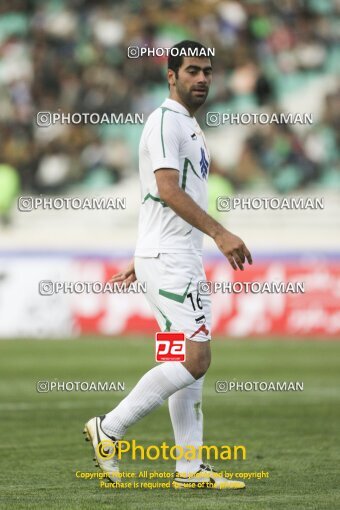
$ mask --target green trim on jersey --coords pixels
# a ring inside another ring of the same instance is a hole
[[[181,187],[184,191],[186,187],[187,175],[189,166],[190,166],[195,175],[201,180],[203,180],[201,178],[195,170],[193,165],[189,158],[185,158],[183,171]],[[142,204],[143,204],[149,199],[151,199],[155,201],[160,203],[163,207],[168,207],[167,204],[158,197],[156,197],[150,193],[148,193],[143,199]]]
[[[190,117],[190,115],[180,112],[178,112],[169,108],[165,107],[160,107],[162,111],[161,124],[161,141],[162,145],[163,155],[164,159],[166,157],[165,152],[164,140],[163,133],[163,127],[164,115],[166,111],[170,111],[174,113],[180,114],[185,116]]]
[[[165,157],[165,150],[163,134],[163,125],[164,115],[165,113],[168,109],[164,107],[161,107],[162,112],[161,123],[161,139],[163,154],[164,159]]]
[[[159,307],[157,307],[157,308],[165,320],[166,321],[165,324],[165,328],[164,332],[169,332],[171,327],[172,323],[165,314],[161,311]]]
[[[187,177],[188,166],[190,165],[191,168],[195,175],[201,180],[202,180],[195,170],[193,165],[189,158],[185,158],[183,172],[181,188],[184,190],[185,190]]]
[[[153,196],[152,194],[148,193],[144,198],[142,202],[143,205],[149,198],[155,201],[160,203],[162,206],[163,207],[168,207],[167,204],[158,197]]]
[[[183,115],[187,117],[191,117],[190,115],[182,112],[179,112],[170,108],[161,106],[160,108],[165,111],[170,111],[177,114]]]
[[[178,294],[166,291],[162,289],[159,289],[159,294],[171,300],[173,300],[182,304],[183,304],[190,286],[192,279],[191,279],[185,290],[184,294]]]

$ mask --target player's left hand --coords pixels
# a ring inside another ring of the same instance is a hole
[[[134,268],[134,261],[132,261],[127,267],[125,270],[114,275],[112,277],[110,281],[114,283],[120,283],[128,288],[131,283],[132,283],[137,280],[137,279]]]

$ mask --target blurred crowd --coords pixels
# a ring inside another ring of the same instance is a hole
[[[280,99],[288,85],[290,95],[302,89],[310,80],[339,74],[340,0],[183,0],[120,1],[114,0],[1,0],[0,8],[0,182],[10,182],[9,188],[41,193],[56,192],[75,186],[99,187],[114,183],[138,171],[138,144],[142,125],[60,125],[38,127],[34,119],[38,111],[117,113],[138,112],[146,116],[161,103],[168,93],[166,78],[166,57],[127,58],[127,46],[169,47],[182,39],[193,39],[216,49],[216,55],[213,61],[213,83],[208,101],[198,116],[200,121],[207,111],[219,108],[236,110],[248,107],[280,111]],[[255,127],[243,142],[239,157],[232,167],[226,162],[218,170],[237,188],[247,188],[264,179],[275,190],[284,192],[315,184],[326,186],[340,186],[339,148],[340,89],[335,89],[324,96],[321,117],[306,130],[299,132],[287,125],[272,125],[268,128]],[[6,201],[0,197],[0,211]]]

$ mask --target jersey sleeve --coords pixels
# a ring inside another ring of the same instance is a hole
[[[179,124],[173,114],[166,110],[162,110],[153,121],[146,138],[146,145],[149,152],[153,172],[162,168],[171,168],[180,171],[179,157],[180,155],[180,137],[181,133]]]

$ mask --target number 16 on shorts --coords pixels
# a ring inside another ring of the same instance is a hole
[[[158,332],[155,337],[156,343],[156,353],[155,358],[157,362],[172,361],[176,361],[185,362],[185,346],[186,348],[185,339],[185,333],[169,332]]]

